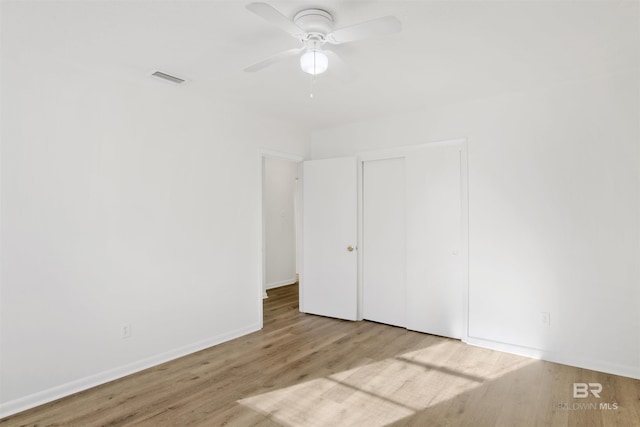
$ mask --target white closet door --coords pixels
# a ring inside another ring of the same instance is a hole
[[[303,260],[301,280],[301,311],[309,313],[350,320],[357,320],[357,253],[355,249],[357,242],[357,167],[356,158],[343,158],[309,161],[303,162]]]
[[[363,259],[363,315],[364,319],[402,327],[406,326],[406,294],[405,275],[406,271],[405,252],[405,181],[404,158],[363,161],[363,251],[361,255]]]
[[[407,190],[407,281],[407,328],[418,331],[455,338],[462,338],[464,331],[464,288],[462,245],[461,153],[460,146],[442,146],[416,151],[406,158]]]

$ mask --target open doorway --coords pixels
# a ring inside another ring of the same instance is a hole
[[[274,153],[262,154],[262,210],[263,232],[263,265],[262,298],[268,298],[268,290],[290,285],[297,283],[299,278],[301,230],[300,219],[301,183],[300,170],[301,159],[295,157]]]

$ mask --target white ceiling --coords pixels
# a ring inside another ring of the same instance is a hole
[[[295,121],[311,130],[384,115],[535,87],[638,65],[640,61],[639,1],[419,1],[330,0],[268,1],[289,18],[306,7],[319,7],[333,13],[337,28],[392,14],[401,20],[403,29],[400,34],[342,45],[335,47],[349,67],[351,75],[335,72],[335,67],[317,78],[313,99],[309,98],[311,77],[301,72],[295,57],[256,73],[244,73],[243,68],[277,52],[299,46],[298,41],[244,8],[246,1],[38,1],[2,2],[3,48],[24,55],[42,55],[86,67],[100,68],[130,79],[146,79],[156,69],[192,80],[180,89],[252,109],[266,116]]]

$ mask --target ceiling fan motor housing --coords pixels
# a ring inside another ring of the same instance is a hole
[[[332,16],[329,12],[319,9],[306,9],[297,13],[294,17],[294,23],[303,30],[306,32],[305,36],[310,33],[316,33],[323,36],[323,38],[333,30],[333,20]]]

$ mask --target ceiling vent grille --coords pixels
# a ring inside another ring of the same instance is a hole
[[[185,82],[186,80],[160,71],[156,71],[151,75],[154,77],[159,78],[172,83],[177,84],[181,84]]]

